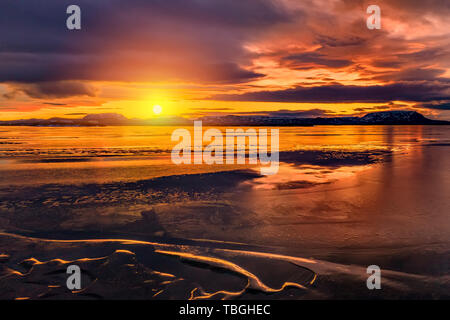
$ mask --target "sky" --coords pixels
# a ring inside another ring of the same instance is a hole
[[[450,120],[450,1],[432,0],[391,0],[387,1],[329,0],[83,0],[45,0],[2,0],[0,4],[0,120],[60,117],[79,118],[86,114],[112,112],[143,119],[166,116],[196,117],[206,115],[237,114],[285,114],[309,117],[325,116],[361,115],[375,111],[398,110],[416,110],[432,118]],[[67,30],[67,6],[77,4],[81,10],[81,30]],[[366,23],[368,5],[377,4],[381,10],[381,29],[368,30]],[[160,106],[161,113],[156,115],[154,105]]]

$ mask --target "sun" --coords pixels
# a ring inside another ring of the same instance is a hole
[[[159,105],[155,105],[154,104],[153,109],[154,114],[158,115],[161,114],[162,111],[162,107]]]

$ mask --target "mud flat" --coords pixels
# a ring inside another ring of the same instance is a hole
[[[287,299],[370,298],[448,298],[449,287],[448,276],[438,277],[422,276],[387,270],[383,270],[383,290],[373,291],[367,289],[365,280],[367,276],[365,269],[357,266],[338,264],[324,261],[242,249],[228,249],[198,245],[168,244],[131,240],[107,239],[72,240],[47,240],[2,233],[0,237],[0,298],[5,299],[225,299]],[[74,264],[82,269],[82,290],[71,291],[66,287],[67,267]]]

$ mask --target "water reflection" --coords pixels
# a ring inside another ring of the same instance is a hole
[[[262,223],[247,237],[257,241],[266,241],[283,245],[300,246],[302,250],[310,249],[316,253],[320,251],[329,254],[345,248],[355,250],[371,250],[378,254],[387,248],[398,250],[435,245],[447,248],[450,240],[450,220],[448,214],[450,210],[450,161],[448,143],[450,137],[448,128],[420,127],[379,127],[375,128],[361,127],[345,128],[345,132],[354,136],[340,137],[342,143],[351,141],[363,145],[377,145],[396,150],[387,161],[363,166],[323,167],[284,167],[279,176],[271,178],[255,179],[253,188],[241,196],[241,200],[247,210],[257,214],[257,219]],[[288,185],[287,181],[301,181],[305,183],[292,183],[290,188],[276,188],[277,184]],[[327,138],[329,142],[337,143],[336,136]],[[379,133],[375,136],[370,136],[375,132]]]
[[[111,230],[120,234],[134,232],[139,235],[157,232],[163,232],[177,238],[238,242],[254,245],[269,245],[295,254],[316,256],[334,260],[347,259],[351,263],[387,265],[400,270],[405,263],[412,272],[429,268],[418,263],[425,258],[442,267],[447,256],[439,253],[447,248],[450,240],[450,199],[450,159],[449,154],[450,128],[445,126],[320,126],[318,127],[280,128],[280,169],[278,175],[262,177],[258,175],[258,167],[243,165],[172,165],[169,153],[174,143],[169,138],[174,128],[166,127],[45,128],[4,127],[0,135],[0,197],[3,229],[12,225],[36,231],[49,229],[45,217],[51,216],[51,225],[64,231],[78,229],[100,232]],[[152,230],[149,223],[143,223],[142,212],[158,212],[158,223],[163,230]],[[256,173],[236,171],[226,175],[218,171],[254,169]],[[34,218],[17,221],[10,217],[27,217],[32,212]],[[35,187],[24,193],[22,187],[26,185]],[[85,183],[98,183],[84,188]]]

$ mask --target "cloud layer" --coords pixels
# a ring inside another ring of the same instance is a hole
[[[66,7],[73,3],[57,0],[48,0],[44,3],[33,0],[2,0],[0,4],[0,83],[6,91],[1,94],[3,101],[15,102],[20,97],[33,100],[83,98],[94,104],[100,104],[96,97],[100,95],[103,102],[113,98],[102,89],[109,83],[160,83],[181,86],[184,95],[208,100],[306,103],[385,103],[403,101],[436,112],[448,110],[450,98],[450,2],[434,0],[401,0],[377,1],[382,13],[382,30],[368,30],[365,23],[368,1],[334,0],[251,0],[241,1],[219,0],[78,0],[82,15],[82,30],[72,32],[66,28]],[[55,101],[63,106],[72,101]]]

